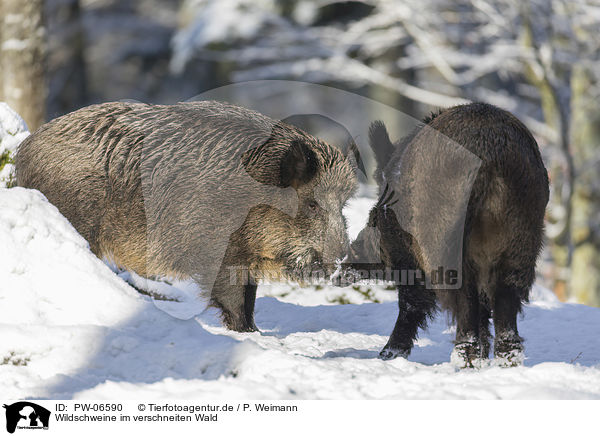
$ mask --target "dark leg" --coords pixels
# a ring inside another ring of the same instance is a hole
[[[257,285],[254,283],[250,283],[245,285],[244,294],[244,311],[245,315],[246,325],[250,330],[248,331],[258,331],[254,321],[254,310],[256,297]]]
[[[254,322],[253,312],[256,287],[253,287],[253,290],[247,291],[246,289],[252,287],[250,285],[239,289],[240,298],[227,299],[212,297],[211,301],[211,305],[221,310],[221,316],[223,323],[228,329],[240,332],[253,332],[258,330]],[[252,294],[252,298],[246,299],[246,294]]]
[[[517,316],[521,309],[522,299],[527,291],[514,286],[500,285],[496,291],[493,312],[493,317],[495,329],[495,335],[494,352],[495,358],[504,360],[507,366],[516,366],[522,363],[523,359],[523,340],[519,335],[517,329]]]
[[[479,316],[480,320],[479,327],[479,339],[481,350],[481,357],[485,359],[489,358],[491,336],[490,331],[490,321],[491,313],[489,300],[485,294],[480,294],[479,299]]]
[[[387,344],[380,353],[380,357],[385,360],[393,359],[398,356],[407,357],[410,353],[417,335],[418,328],[426,328],[427,319],[433,316],[436,310],[436,299],[434,293],[421,287],[403,287],[399,286],[399,313],[395,326]]]
[[[227,268],[222,267],[217,277],[211,293],[211,306],[215,307],[221,310],[221,317],[224,325],[229,329],[241,332],[249,332],[258,331],[254,321],[254,307],[257,287],[255,281],[248,274],[248,269],[232,272]]]
[[[466,284],[465,289],[457,290],[455,297],[456,304],[453,308],[454,316],[456,320],[457,326],[455,345],[452,355],[451,360],[463,367],[473,367],[474,360],[482,357],[482,350],[480,344],[480,337],[479,332],[481,320],[479,308],[480,304],[477,289],[473,286]]]

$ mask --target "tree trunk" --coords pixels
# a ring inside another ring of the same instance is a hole
[[[81,19],[81,10],[79,0],[46,0],[45,19],[48,33],[47,44],[46,72],[48,79],[47,114],[50,119],[54,118],[83,107],[87,102],[87,89],[86,68],[84,56],[84,36]]]
[[[550,172],[552,193],[547,218],[561,230],[549,238],[549,248],[553,262],[551,277],[555,294],[563,301],[570,297],[571,272],[573,251],[572,230],[573,198],[573,189],[575,174],[575,166],[570,146],[571,116],[569,112],[570,107],[561,107],[567,103],[560,101],[560,97],[557,83],[552,84],[548,76],[548,72],[537,73],[531,64],[526,66],[526,79],[538,89],[545,123],[557,130],[559,136],[557,145],[562,155],[562,160],[551,162]],[[534,52],[539,52],[539,45],[535,42],[534,35],[531,25],[531,17],[528,3],[523,3],[523,14],[524,23],[520,40],[523,45]],[[566,86],[571,86],[566,78]]]
[[[45,110],[46,88],[44,77],[44,49],[43,0],[1,0],[0,7],[0,99],[4,101],[22,116],[31,132],[38,128],[45,120]]]
[[[573,154],[577,171],[577,177],[574,184],[572,231],[574,247],[572,259],[572,268],[570,288],[571,296],[579,302],[591,305],[600,306],[600,167],[598,138],[600,137],[600,106],[596,98],[589,91],[594,86],[591,73],[586,67],[574,66],[571,83],[572,95],[572,138]]]

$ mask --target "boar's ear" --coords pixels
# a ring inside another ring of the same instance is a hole
[[[366,170],[364,164],[360,155],[360,152],[357,145],[353,139],[351,138],[346,144],[344,148],[344,154],[353,158],[357,168],[359,170],[366,176]]]
[[[369,140],[370,146],[375,155],[376,161],[379,169],[383,169],[388,161],[389,161],[395,148],[389,137],[385,124],[381,121],[375,121],[370,125],[369,132]]]
[[[292,187],[297,188],[302,185],[307,183],[316,175],[318,168],[318,164],[316,154],[304,140],[294,139],[290,146],[285,152],[280,162],[280,186],[285,187]]]

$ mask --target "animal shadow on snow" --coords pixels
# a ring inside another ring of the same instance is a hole
[[[291,334],[317,332],[324,330],[345,334],[357,333],[369,336],[373,343],[366,349],[345,348],[329,350],[321,358],[351,357],[364,359],[377,358],[380,349],[385,345],[398,311],[396,302],[339,305],[335,306],[302,306],[281,302],[274,298],[266,297],[257,300],[257,323],[263,334],[284,337]],[[572,303],[565,304],[556,302],[552,304],[542,303],[527,304],[521,314],[519,332],[525,339],[525,366],[532,366],[545,362],[575,363],[584,366],[594,366],[600,364],[600,320],[600,309]],[[449,362],[456,328],[451,325],[445,313],[439,311],[426,330],[419,330],[419,338],[408,360],[428,365],[440,364]]]
[[[290,335],[331,331],[333,335],[357,334],[366,335],[365,348],[334,347],[316,359],[348,358],[376,359],[389,334],[389,329],[397,315],[397,306],[395,302],[354,305],[301,306],[283,302],[271,297],[262,297],[256,301],[256,322],[262,333],[239,333],[229,331],[219,325],[218,316],[208,313],[186,320],[177,319],[157,308],[150,300],[133,316],[116,326],[102,327],[94,354],[76,374],[59,376],[54,384],[48,388],[48,399],[69,399],[79,392],[109,381],[151,384],[167,378],[215,380],[222,376],[236,376],[234,359],[239,343],[253,340],[262,348],[268,347],[268,343],[262,344],[255,338],[267,337],[284,338]],[[521,333],[526,339],[526,367],[547,361],[575,363],[586,366],[597,365],[600,361],[600,338],[592,332],[600,332],[600,319],[598,309],[574,304],[566,304],[555,307],[527,306],[522,316]],[[415,348],[408,360],[427,365],[448,363],[452,347],[453,329],[443,314],[438,314],[426,332],[421,331]]]

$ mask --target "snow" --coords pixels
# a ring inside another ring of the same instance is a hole
[[[63,216],[38,191],[14,188],[0,190],[0,301],[0,388],[7,398],[144,399],[282,399],[500,399],[572,399],[577,398],[600,399],[600,309],[558,301],[551,292],[536,286],[520,321],[520,332],[526,339],[526,359],[523,367],[501,368],[491,361],[479,369],[458,369],[450,363],[453,329],[441,313],[426,332],[422,332],[411,357],[384,362],[377,357],[393,326],[397,312],[394,292],[377,286],[368,299],[350,288],[303,289],[295,285],[260,286],[255,319],[262,333],[234,333],[221,326],[216,312],[195,297],[193,284],[151,282],[126,272],[115,273],[89,251],[88,245]],[[345,209],[354,235],[366,219],[371,199],[357,198]],[[156,301],[130,287],[125,280],[180,301]],[[331,300],[342,295],[357,304],[333,305]],[[383,302],[377,304],[367,302],[373,298]]]
[[[18,145],[30,134],[26,125],[22,118],[4,102],[0,102],[0,156],[7,152],[13,157]],[[13,164],[6,164],[0,171],[0,187],[4,187],[9,179],[14,169]]]
[[[14,51],[21,51],[25,49],[29,46],[30,42],[28,39],[20,40],[21,39],[16,39],[12,38],[14,39],[9,39],[3,42],[1,48],[2,50],[7,51],[11,50]]]
[[[26,124],[22,118],[4,102],[0,102],[0,154],[6,150],[14,152],[19,143],[26,138],[29,134]]]

